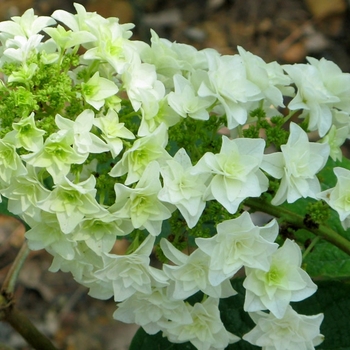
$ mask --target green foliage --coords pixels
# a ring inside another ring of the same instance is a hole
[[[36,67],[29,79],[23,78],[22,69],[21,64],[5,63],[1,70],[5,75],[9,76],[20,77],[14,81],[0,88],[0,119],[2,122],[2,134],[6,134],[13,123],[35,111],[36,112],[37,126],[42,129],[51,133],[54,127],[53,118],[57,113],[62,114],[67,118],[76,116],[78,111],[81,112],[84,108],[82,99],[77,98],[77,87],[72,86],[72,80],[66,72],[77,62],[77,56],[67,54],[63,62],[58,62],[54,64],[44,64],[40,59],[40,55],[32,58],[28,62],[28,66],[32,65]],[[69,109],[65,110],[68,105]],[[69,111],[73,112],[70,115]]]
[[[171,155],[175,154],[178,149],[184,148],[189,155],[194,164],[197,162],[205,152],[211,152],[215,153],[219,152],[221,145],[221,135],[217,132],[222,124],[222,119],[212,116],[209,120],[205,121],[188,118],[184,119],[169,129],[169,139],[173,141],[168,144],[167,150]]]

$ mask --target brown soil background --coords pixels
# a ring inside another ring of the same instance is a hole
[[[223,54],[235,54],[237,44],[268,61],[276,60],[281,63],[294,63],[305,62],[305,56],[324,57],[337,63],[343,71],[350,72],[350,1],[342,0],[191,0],[82,0],[78,2],[86,6],[89,11],[96,11],[106,17],[110,16],[119,17],[122,23],[130,22],[135,23],[134,38],[147,41],[149,37],[149,29],[153,28],[160,36],[171,40],[190,44],[199,49],[207,47],[215,48]],[[137,327],[133,325],[124,325],[111,319],[116,306],[112,300],[101,301],[90,298],[87,294],[87,290],[76,283],[68,273],[51,273],[47,271],[51,263],[51,257],[43,251],[31,252],[21,273],[16,290],[17,306],[62,350],[126,350]],[[0,216],[0,285],[4,278],[23,241],[24,230],[17,222]],[[49,15],[56,9],[64,9],[74,12],[72,1],[64,0],[0,0],[0,20],[6,20],[13,16],[19,15],[32,6],[38,15]],[[19,350],[31,349],[7,324],[0,322],[0,342]]]

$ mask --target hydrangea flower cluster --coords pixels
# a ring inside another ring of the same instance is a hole
[[[262,226],[254,224],[245,203],[246,199],[272,195],[272,205],[292,203],[301,198],[322,198],[339,213],[343,227],[350,227],[349,172],[341,168],[335,170],[340,183],[323,193],[317,175],[330,157],[339,158],[340,146],[350,135],[350,75],[342,73],[334,63],[310,58],[307,64],[281,66],[275,62],[269,63],[239,47],[237,56],[221,55],[213,49],[197,50],[193,47],[161,39],[152,31],[151,45],[131,39],[133,24],[120,24],[117,18],[104,18],[75,3],[76,15],[59,9],[49,17],[39,17],[31,10],[0,24],[1,58],[0,192],[10,211],[21,218],[29,227],[26,236],[30,249],[45,249],[54,257],[50,271],[60,270],[71,273],[76,281],[89,288],[90,295],[102,299],[113,297],[118,304],[114,319],[141,325],[150,335],[161,331],[171,342],[178,343],[189,341],[199,350],[222,349],[241,339],[224,328],[218,307],[220,299],[236,295],[230,281],[240,270],[245,269],[244,287],[246,291],[244,307],[257,326],[242,338],[264,349],[312,349],[323,341],[319,328],[324,315],[308,316],[297,314],[289,304],[311,296],[318,289],[301,266],[301,251],[297,243],[288,239],[280,246],[276,241],[280,227],[275,219]],[[116,254],[113,248],[117,240],[127,238],[132,242],[126,255]],[[263,121],[272,131],[264,139],[253,127]],[[301,125],[291,121],[288,132],[280,127],[296,112],[300,112]],[[204,294],[202,301],[191,304],[186,299],[200,291]],[[311,142],[306,131],[317,131],[322,142]],[[155,252],[163,263],[161,267],[152,266],[150,258]],[[285,97],[289,97],[289,115],[283,116],[280,111],[284,106]]]

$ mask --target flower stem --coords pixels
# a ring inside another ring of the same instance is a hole
[[[277,218],[280,218],[298,228],[303,228],[325,240],[331,243],[349,255],[350,255],[350,241],[333,230],[329,227],[325,225],[315,225],[315,227],[310,227],[305,224],[305,217],[280,206],[275,206],[265,200],[261,198],[248,198],[243,203],[252,209],[266,213],[271,215]]]
[[[39,331],[24,314],[15,307],[15,302],[13,298],[15,286],[19,273],[29,253],[28,243],[24,242],[13,263],[5,279],[1,288],[0,299],[0,320],[7,322],[35,349],[40,350],[40,349],[51,350],[57,350],[48,338]]]
[[[33,348],[38,350],[42,349],[49,350],[57,350],[57,349],[46,336],[41,333],[21,311],[20,311],[10,302],[2,295],[0,295],[0,312],[1,310],[0,319],[1,319],[9,323]]]
[[[304,252],[302,256],[303,261],[309,253],[320,239],[320,236],[316,236],[312,241],[311,243]]]
[[[29,254],[29,250],[28,246],[26,242],[24,242],[13,263],[8,273],[7,274],[2,286],[1,290],[7,292],[5,293],[10,294],[14,292],[15,285],[20,271],[24,262]]]

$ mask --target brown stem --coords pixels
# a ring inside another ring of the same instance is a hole
[[[34,349],[39,350],[57,350],[57,349],[48,338],[41,333],[24,314],[15,307],[12,300],[3,295],[0,295],[0,319],[1,319],[9,323]]]
[[[24,314],[15,307],[14,303],[13,295],[17,278],[25,260],[29,253],[29,249],[26,242],[24,242],[13,263],[7,275],[1,288],[0,299],[0,320],[9,323],[35,350],[57,350],[48,338],[40,332]]]
[[[2,286],[1,291],[3,291],[7,294],[10,294],[14,292],[15,285],[20,271],[29,253],[29,249],[27,244],[25,240],[22,246],[15,259],[8,273],[7,274]]]

